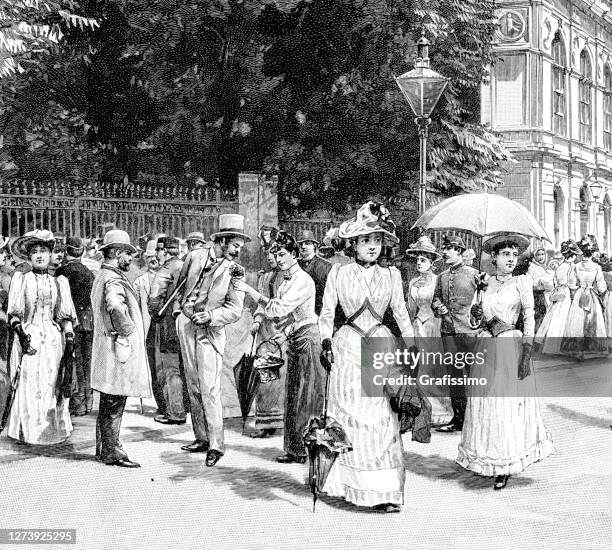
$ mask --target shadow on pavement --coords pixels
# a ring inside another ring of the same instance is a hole
[[[202,479],[212,483],[226,487],[229,486],[236,495],[246,500],[266,500],[271,501],[282,500],[300,508],[300,505],[277,494],[279,489],[290,495],[304,496],[309,494],[309,489],[305,483],[300,483],[290,473],[277,470],[274,471],[262,468],[241,468],[224,466],[220,463],[212,468],[207,468],[204,463],[204,454],[195,455],[184,452],[165,452],[160,455],[163,462],[178,467],[178,471],[170,476],[169,480],[179,482],[191,479]]]
[[[408,452],[404,452],[404,463],[407,471],[431,479],[437,480],[454,481],[466,489],[473,490],[492,490],[493,482],[494,478],[480,476],[462,468],[452,460],[436,455],[427,456],[415,453]],[[528,486],[535,482],[531,478],[522,476],[512,476],[507,485],[520,486]]]
[[[96,456],[90,453],[86,453],[78,452],[79,445],[75,446],[72,442],[54,445],[24,445],[11,442],[11,446],[14,450],[19,452],[19,456],[11,456],[5,457],[0,462],[6,461],[9,462],[31,458],[44,457],[58,458],[75,461],[88,461],[99,462]]]
[[[610,428],[610,418],[606,419],[578,412],[572,409],[554,404],[546,404],[547,409],[558,414],[560,416],[566,419],[588,426],[592,426],[609,430]]]

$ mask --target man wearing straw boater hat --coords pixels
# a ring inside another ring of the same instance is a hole
[[[470,320],[470,310],[477,291],[477,270],[464,264],[463,254],[467,250],[462,237],[444,235],[442,246],[442,255],[448,269],[440,274],[437,281],[432,304],[432,308],[436,316],[442,318],[440,330],[445,351],[450,353],[463,352],[471,352],[474,341],[475,329]],[[462,430],[467,401],[464,386],[459,384],[452,384],[450,389],[453,417],[448,424],[437,429],[442,432],[453,432]],[[467,367],[462,369],[457,368],[453,365],[448,365],[448,373],[454,381],[466,376]]]
[[[123,230],[110,230],[105,235],[100,249],[104,256],[104,261],[94,283],[91,294],[94,326],[94,334],[92,356],[92,388],[100,392],[100,403],[97,421],[97,443],[96,454],[105,464],[137,469],[139,464],[129,459],[119,439],[121,420],[128,396],[144,398],[151,398],[151,381],[147,359],[143,323],[138,296],[134,288],[126,276],[129,271],[133,255],[137,250],[130,242],[130,236]]]
[[[243,270],[236,262],[243,247],[250,239],[244,232],[244,216],[237,214],[221,214],[219,218],[219,230],[210,237],[222,252],[221,261],[215,263],[215,248],[209,244],[204,248],[192,250],[186,257],[176,285],[177,291],[173,309],[184,362],[191,407],[191,416],[195,439],[194,443],[181,447],[187,452],[207,452],[206,466],[213,467],[224,453],[223,412],[221,398],[221,378],[224,348],[226,343],[225,326],[238,321],[241,317],[244,300],[244,292],[237,291],[230,283],[232,277],[242,274]]]

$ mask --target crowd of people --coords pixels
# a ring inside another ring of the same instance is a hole
[[[495,490],[505,487],[510,477],[555,451],[544,425],[535,393],[535,378],[531,363],[535,344],[545,353],[566,353],[582,359],[588,354],[608,354],[607,339],[612,336],[612,262],[599,254],[593,237],[564,242],[559,253],[532,250],[526,237],[510,233],[484,238],[483,251],[491,257],[492,272],[485,278],[472,265],[476,257],[459,236],[445,236],[440,249],[424,234],[398,258],[395,227],[383,205],[368,202],[353,217],[330,231],[321,244],[310,230],[293,235],[272,227],[262,227],[258,236],[269,268],[259,273],[257,285],[249,285],[238,259],[249,238],[241,215],[221,214],[218,231],[209,237],[194,231],[183,240],[167,235],[154,236],[135,246],[126,232],[112,227],[98,242],[37,230],[0,242],[0,350],[13,372],[22,372],[8,422],[8,436],[22,444],[56,444],[68,440],[72,430],[71,417],[92,413],[94,390],[100,394],[96,431],[97,455],[104,464],[135,468],[119,438],[126,397],[153,397],[158,410],[153,420],[163,424],[184,424],[190,414],[195,440],[181,448],[186,452],[206,454],[205,465],[212,468],[225,453],[221,389],[226,327],[240,319],[246,306],[251,308],[254,344],[274,342],[285,362],[281,377],[258,385],[253,438],[267,438],[284,431],[283,454],[277,457],[278,463],[306,463],[307,453],[302,435],[312,417],[321,414],[328,380],[328,412],[344,429],[353,449],[338,456],[323,490],[329,494],[386,512],[399,512],[404,496],[403,416],[407,409],[387,397],[367,397],[362,394],[361,339],[380,336],[393,347],[394,337],[416,349],[439,337],[446,352],[475,352],[489,345],[487,364],[472,368],[471,376],[487,375],[492,387],[518,387],[512,398],[490,393],[472,394],[468,385],[451,384],[440,395],[419,396],[422,405],[413,416],[425,414],[428,425],[438,423],[438,432],[461,432],[457,463],[480,475],[493,477]],[[448,365],[448,378],[455,381],[470,374],[468,369]]]

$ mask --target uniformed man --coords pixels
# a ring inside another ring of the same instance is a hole
[[[302,230],[296,240],[299,247],[300,255],[298,262],[300,266],[313,280],[315,284],[315,312],[317,316],[320,314],[327,277],[333,265],[317,255],[318,248],[320,244],[316,239],[313,232],[309,230]]]
[[[183,398],[183,383],[180,365],[181,358],[179,341],[170,306],[160,316],[160,310],[173,293],[183,265],[183,261],[179,259],[179,239],[167,236],[158,240],[157,257],[162,265],[153,279],[148,305],[152,320],[159,323],[159,338],[160,360],[157,366],[157,378],[162,384],[166,410],[165,416],[160,414],[155,417],[155,421],[164,424],[184,424],[186,420],[186,413]]]
[[[444,235],[442,249],[443,258],[448,269],[439,275],[432,303],[432,308],[436,316],[442,318],[441,331],[445,352],[455,353],[472,351],[476,329],[470,317],[470,308],[474,302],[477,289],[477,282],[478,270],[465,265],[462,254],[466,249],[464,242],[461,237]],[[451,400],[453,409],[453,417],[447,425],[440,427],[438,431],[445,432],[462,431],[466,404],[465,389],[463,385],[451,384],[450,389]],[[457,368],[453,365],[448,365],[448,373],[452,379],[462,378],[469,373],[467,367],[462,369]]]

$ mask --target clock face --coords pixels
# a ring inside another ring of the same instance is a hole
[[[500,32],[504,39],[513,41],[521,38],[525,30],[525,21],[520,13],[513,11],[509,11],[500,16]]]

